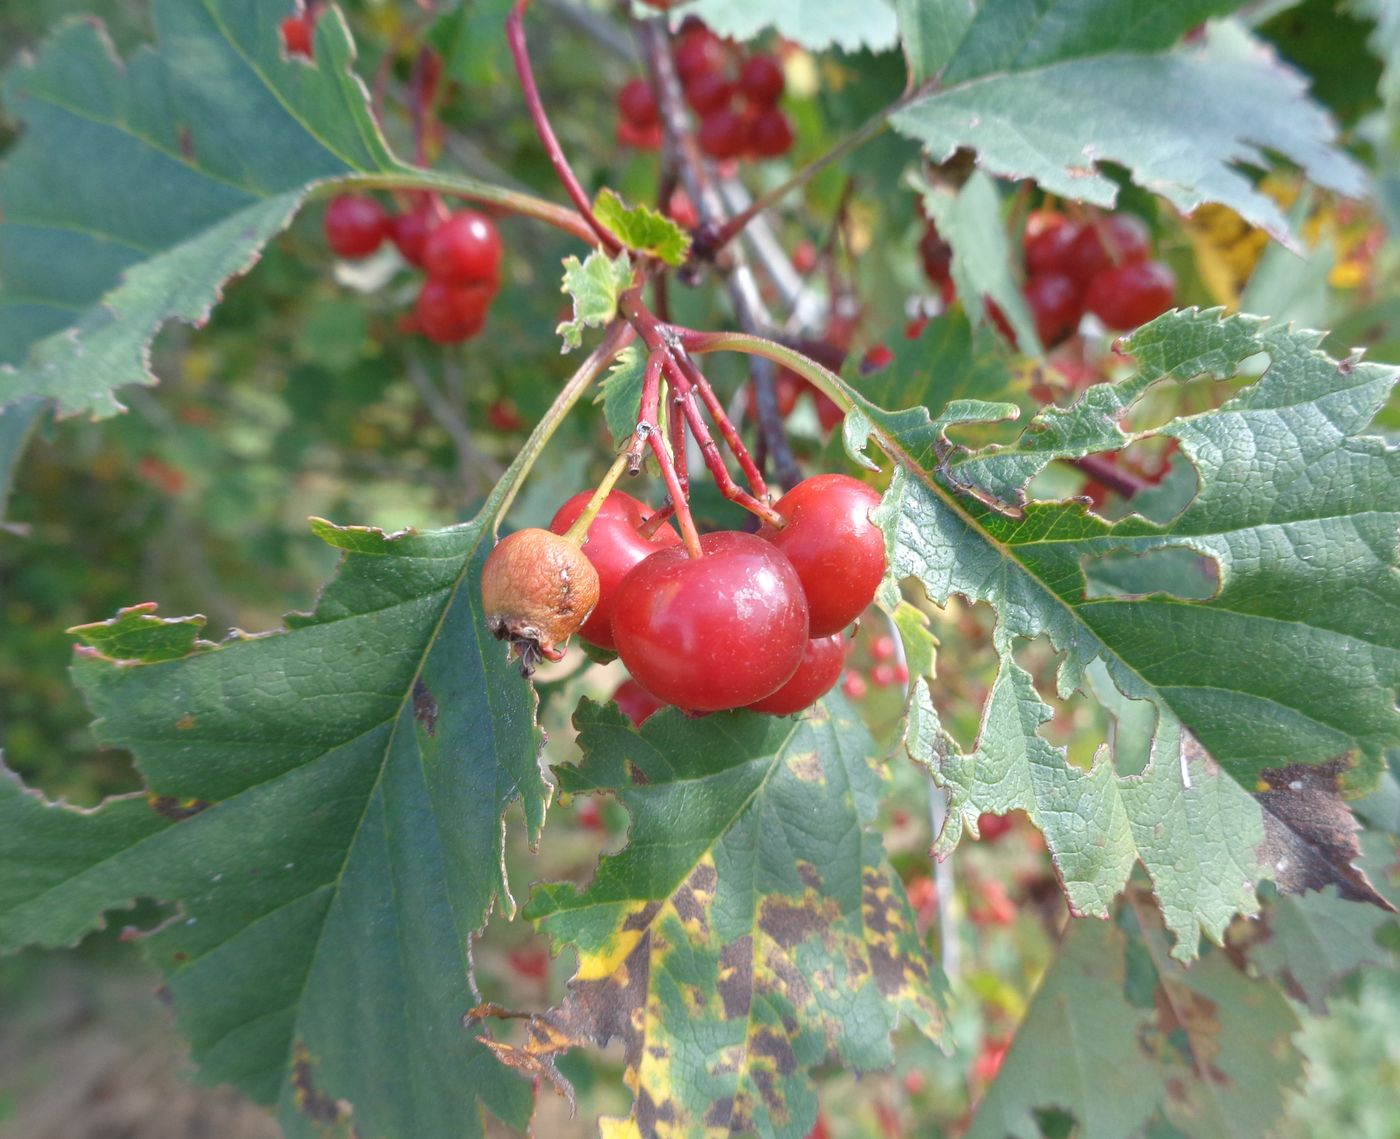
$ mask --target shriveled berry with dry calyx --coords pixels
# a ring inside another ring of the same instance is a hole
[[[520,658],[522,675],[530,676],[541,659],[556,661],[563,657],[562,645],[581,627],[599,598],[599,576],[585,554],[573,541],[543,529],[531,528],[515,532],[498,542],[483,566],[481,589],[487,625],[497,639],[508,641],[513,654]]]

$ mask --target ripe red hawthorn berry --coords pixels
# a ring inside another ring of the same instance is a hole
[[[618,91],[617,104],[621,117],[636,128],[644,129],[657,125],[659,121],[659,109],[650,83],[641,78],[632,78]]]
[[[423,266],[426,241],[437,223],[430,207],[417,207],[409,211],[389,218],[389,235],[402,257],[408,263],[419,268]]]
[[[978,827],[980,839],[985,842],[992,843],[996,842],[1012,829],[1015,821],[1011,815],[999,815],[987,813],[981,813],[978,820]]]
[[[1125,330],[1135,328],[1157,317],[1172,307],[1175,301],[1176,281],[1174,273],[1165,265],[1155,260],[1107,268],[1093,279],[1086,295],[1086,306],[1112,330]]]
[[[773,506],[788,523],[781,531],[766,526],[759,532],[789,558],[808,597],[811,636],[827,636],[846,628],[871,602],[885,570],[885,539],[881,530],[869,519],[870,511],[879,504],[880,496],[873,488],[845,474],[822,474],[801,481]]]
[[[657,150],[662,146],[663,132],[659,123],[642,129],[624,119],[617,122],[616,137],[619,145],[632,147],[639,150]]]
[[[1084,307],[1079,286],[1068,276],[1051,272],[1032,273],[1025,286],[1024,294],[1042,344],[1048,348],[1060,343],[1076,329],[1083,314]]]
[[[677,71],[683,83],[689,82],[701,74],[722,69],[725,62],[725,53],[723,45],[716,35],[702,25],[691,28],[682,32],[674,48],[674,60]]]
[[[922,266],[926,277],[933,286],[942,286],[950,280],[952,250],[949,244],[943,239],[935,226],[931,222],[919,242],[919,252]]]
[[[797,571],[775,546],[753,534],[717,531],[700,537],[701,556],[693,557],[682,547],[669,548],[649,556],[624,578],[615,595],[612,631],[621,660],[635,679],[656,697],[690,711],[715,711],[744,707],[774,693],[794,675],[801,663],[808,643],[808,607]]]
[[[753,117],[747,128],[747,145],[754,154],[768,158],[779,157],[790,149],[794,141],[794,130],[789,117],[778,107],[768,107]]]
[[[800,665],[792,677],[772,694],[748,706],[750,710],[777,716],[794,714],[811,706],[835,686],[844,667],[849,645],[843,633],[809,640]]]
[[[722,107],[702,117],[696,137],[702,152],[718,160],[732,159],[742,154],[748,141],[748,125],[743,116],[726,107]]]
[[[456,211],[437,226],[428,237],[424,249],[424,266],[431,277],[457,284],[494,284],[498,280],[502,249],[500,237],[493,222],[483,214],[472,210]]]
[[[598,573],[599,595],[594,609],[579,631],[581,636],[597,646],[611,650],[616,648],[612,632],[613,609],[618,586],[633,568],[653,553],[680,544],[681,538],[669,525],[662,525],[651,538],[642,537],[638,529],[652,512],[645,504],[615,488],[608,495],[588,531],[581,549]],[[570,498],[558,510],[548,527],[553,533],[562,534],[579,518],[591,497],[591,492],[584,491]]]
[[[850,672],[842,683],[842,690],[848,698],[855,700],[863,699],[866,695],[868,690],[867,684],[864,678],[855,672]]]
[[[284,48],[286,54],[313,58],[313,47],[315,15],[310,12],[290,15],[281,22],[280,30]]]
[[[629,678],[621,683],[614,693],[612,698],[619,708],[636,727],[640,727],[650,716],[665,706],[664,702],[656,698],[633,679]]]
[[[722,108],[728,108],[733,98],[733,85],[721,71],[704,71],[685,83],[684,92],[686,100],[693,110],[702,116]]]
[[[456,343],[472,338],[482,330],[493,293],[491,289],[482,285],[458,285],[429,276],[424,282],[415,303],[414,314],[418,330],[425,336],[438,343]]]
[[[813,397],[814,404],[820,426],[824,432],[830,432],[844,420],[844,413],[840,406],[823,392],[813,390]]]
[[[805,384],[803,379],[784,367],[776,371],[774,378],[775,396],[780,417],[785,418],[792,412],[804,388]],[[754,386],[750,383],[746,396],[746,407],[748,416],[756,421],[758,415],[757,398]]]
[[[578,630],[598,600],[598,574],[580,548],[564,538],[545,530],[530,528],[515,532],[500,540],[488,556],[482,570],[481,591],[487,625],[498,640],[508,640],[512,651],[520,656],[523,674],[529,676],[540,658],[557,661],[563,654],[562,645]]]
[[[328,245],[337,256],[348,258],[360,258],[375,252],[389,232],[389,219],[386,210],[378,200],[364,195],[342,194],[332,199],[325,212],[323,226]]]
[[[773,56],[765,54],[753,54],[742,63],[738,84],[741,94],[754,106],[761,107],[774,105],[782,95],[785,88],[785,77],[782,67]]]
[[[859,373],[863,376],[874,373],[892,362],[894,358],[894,353],[887,345],[880,343],[870,347],[863,356],[859,365]]]
[[[1069,249],[1082,232],[1083,226],[1059,213],[1047,210],[1039,210],[1032,213],[1028,220],[1023,241],[1023,251],[1027,270],[1031,273],[1048,272],[1066,272],[1065,263]]]
[[[1060,271],[1071,277],[1083,287],[1088,287],[1098,274],[1114,266],[1130,265],[1146,260],[1150,252],[1150,233],[1145,223],[1133,214],[1114,214],[1100,219],[1097,224],[1084,226],[1066,251]]]

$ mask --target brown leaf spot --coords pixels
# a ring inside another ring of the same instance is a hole
[[[823,887],[823,880],[818,870],[812,863],[802,860],[798,860],[796,866],[799,876],[806,887],[812,890],[820,892]]]
[[[1349,765],[1345,755],[1321,765],[1297,764],[1262,772],[1255,796],[1263,809],[1265,837],[1259,848],[1260,859],[1273,870],[1277,888],[1286,893],[1299,893],[1336,884],[1341,896],[1350,900],[1369,902],[1389,911],[1395,909],[1352,862],[1361,855],[1356,833],[1360,827],[1341,797],[1340,778]]]
[[[194,715],[186,713],[178,719],[175,725],[176,729],[180,731],[187,731],[193,729],[197,724],[197,719]]]
[[[751,935],[746,934],[724,946],[721,951],[717,990],[722,1002],[725,1020],[733,1020],[748,1017],[751,1005],[753,982],[753,945]]]
[[[829,921],[816,909],[817,899],[812,899],[811,904],[797,903],[782,897],[770,897],[763,900],[759,908],[758,925],[761,930],[786,950],[799,944],[809,936],[820,931]]]
[[[158,814],[167,819],[178,822],[191,818],[211,806],[210,802],[198,799],[182,799],[172,796],[149,794],[147,800],[152,809]]]
[[[814,752],[805,752],[791,755],[786,762],[787,769],[798,779],[804,782],[815,783],[822,783],[825,777],[824,770],[820,757]]]
[[[351,1115],[351,1105],[344,1100],[335,1100],[317,1088],[314,1079],[314,1068],[310,1054],[302,1041],[294,1043],[291,1079],[295,1104],[299,1110],[314,1122],[322,1125],[337,1126]]]
[[[415,678],[412,697],[414,717],[430,737],[434,737],[439,711],[437,702],[425,683],[421,678]]]

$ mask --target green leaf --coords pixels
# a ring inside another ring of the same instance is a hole
[[[1043,353],[1031,313],[1011,268],[1013,260],[995,181],[981,172],[974,172],[956,192],[945,187],[923,187],[922,199],[942,238],[950,245],[953,255],[951,266],[953,280],[968,312],[980,323],[989,319],[984,302],[988,300],[995,302],[1012,326],[1019,348],[1030,355]]]
[[[37,398],[27,398],[8,406],[0,407],[0,527],[4,526],[8,504],[19,459],[30,437],[49,405],[45,400]]]
[[[11,779],[0,782],[0,948],[69,945],[137,898],[156,898],[179,907],[147,940],[206,1081],[232,1083],[261,1102],[276,1103],[287,1136],[311,1136],[349,1120],[364,1139],[482,1134],[482,1105],[518,1126],[529,1117],[530,1089],[503,1070],[459,1018],[475,1002],[468,945],[498,896],[509,902],[502,861],[503,811],[518,798],[532,839],[541,825],[547,793],[539,769],[534,693],[485,628],[478,583],[509,476],[474,521],[441,532],[396,534],[319,522],[315,529],[344,555],[314,614],[292,615],[282,631],[260,636],[234,635],[217,646],[195,640],[203,619],[161,620],[145,605],[79,631],[86,643],[74,671],[97,717],[101,743],[133,750],[149,790],[84,813],[46,802]]]
[[[1074,905],[1101,914],[1136,857],[1149,866],[1183,957],[1195,952],[1195,926],[1217,938],[1232,908],[1253,909],[1250,882],[1267,875],[1289,890],[1335,884],[1349,897],[1380,899],[1350,863],[1356,849],[1344,793],[1374,781],[1383,749],[1398,737],[1391,694],[1400,680],[1400,623],[1382,615],[1400,611],[1394,535],[1400,515],[1397,453],[1363,432],[1397,380],[1397,368],[1355,361],[1338,363],[1316,350],[1317,334],[1261,325],[1257,318],[1171,313],[1140,330],[1125,344],[1139,370],[1120,384],[1090,387],[1071,408],[1046,408],[1013,445],[954,455],[942,436],[949,422],[978,411],[969,401],[932,422],[926,409],[884,413],[853,392],[860,416],[898,467],[880,514],[893,539],[892,575],[916,577],[940,604],[954,594],[993,604],[1000,618],[993,639],[1002,661],[976,749],[965,755],[927,712],[910,744],[955,790],[944,847],[982,811],[1001,811],[1011,798],[1041,817]],[[1153,706],[1158,724],[1153,766],[1134,783],[1117,780],[1104,762],[1086,775],[1037,734],[1048,711],[1011,655],[1016,639],[1043,636],[1062,654],[1057,679],[1062,696],[1081,686],[1090,663],[1100,659],[1123,695]],[[1024,502],[1026,484],[1052,460],[1117,449],[1152,433],[1174,438],[1199,485],[1187,506],[1163,524],[1132,516],[1110,524],[1078,502]],[[1262,355],[1269,369],[1222,406],[1134,435],[1121,427],[1121,414],[1159,381],[1241,375]],[[1180,548],[1213,563],[1218,587],[1204,600],[1171,595],[1180,567],[1149,555]],[[1145,557],[1129,595],[1089,591],[1085,566],[1108,554]],[[1174,742],[1178,725],[1202,745],[1208,758],[1194,760]],[[1167,870],[1190,849],[1191,875]],[[1170,804],[1171,825],[1154,825]]]
[[[629,248],[657,258],[672,266],[678,266],[684,262],[690,246],[690,236],[667,217],[646,206],[628,207],[614,191],[605,188],[598,195],[593,207],[596,218]]]
[[[897,23],[894,9],[888,0],[863,3],[858,0],[769,0],[761,5],[742,0],[698,0],[686,6],[686,15],[696,15],[721,36],[747,42],[769,27],[780,36],[814,51],[834,47],[851,52],[863,47],[878,51],[893,47],[897,40]]]
[[[1143,903],[1123,910],[1115,922],[1074,920],[967,1132],[968,1139],[1041,1139],[1036,1116],[1046,1110],[1067,1111],[1079,1125],[1076,1133],[1100,1139],[1122,1139],[1141,1134],[1154,1116],[1195,1139],[1226,1139],[1267,1134],[1283,1108],[1281,1089],[1299,1082],[1303,1066],[1289,1038],[1299,1025],[1283,996],[1271,986],[1248,978],[1223,952],[1211,952],[1188,970],[1168,958],[1162,934]]]
[[[1152,6],[1147,15],[1137,0],[1075,0],[1069,5],[1040,0],[987,0],[936,83],[891,116],[894,127],[921,142],[935,163],[946,161],[960,146],[976,150],[978,164],[991,175],[1035,179],[1048,192],[1109,208],[1117,198],[1117,185],[1096,167],[1107,161],[1126,167],[1135,182],[1187,213],[1206,201],[1226,204],[1285,243],[1293,242],[1282,212],[1239,166],[1267,167],[1266,152],[1275,152],[1302,168],[1313,181],[1355,198],[1365,192],[1362,170],[1334,147],[1334,128],[1323,111],[1307,99],[1303,80],[1236,24],[1209,24],[1202,41],[1171,49],[1172,43],[1206,16],[1237,5],[1209,0]]]
[[[565,353],[581,346],[583,330],[587,327],[603,327],[616,317],[619,296],[632,282],[632,267],[626,254],[620,254],[614,259],[599,251],[589,254],[582,263],[573,255],[564,260],[565,273],[561,291],[572,298],[574,319],[558,324],[556,332],[562,336]]]
[[[915,928],[915,918],[871,824],[883,782],[873,741],[849,707],[835,697],[798,720],[733,713],[690,722],[669,708],[646,722],[639,736],[615,708],[584,704],[575,716],[585,757],[580,765],[557,769],[562,790],[615,794],[632,815],[631,842],[620,854],[603,858],[591,886],[581,892],[569,884],[539,886],[525,911],[561,943],[578,947],[580,968],[559,1008],[533,1019],[523,1047],[496,1046],[523,1067],[553,1075],[553,1057],[564,1048],[621,1036],[637,1104],[632,1117],[642,1136],[702,1136],[722,1131],[801,1139],[813,1126],[818,1102],[805,1070],[829,1059],[866,1071],[888,1067],[893,1057],[888,1034],[901,1015],[936,1039],[940,1030],[941,978]]]
[[[607,425],[616,445],[621,448],[634,433],[639,418],[642,389],[646,368],[646,353],[635,343],[620,353],[602,382],[594,403],[602,402]]]
[[[1343,900],[1334,887],[1300,896],[1281,896],[1266,908],[1266,920],[1249,933],[1249,958],[1262,975],[1274,977],[1284,985],[1287,992],[1318,1013],[1327,1012],[1327,998],[1341,981],[1365,965],[1393,966],[1396,959],[1376,942],[1376,934],[1382,926],[1394,924],[1394,917],[1373,906]]]
[[[978,6],[976,0],[895,0],[900,35],[911,79],[916,86],[938,73],[949,61],[971,25]]]
[[[61,414],[109,415],[122,409],[113,391],[126,383],[154,384],[146,355],[157,330],[171,318],[202,324],[228,279],[251,268],[265,242],[285,226],[314,184],[329,179],[398,168],[370,112],[365,89],[349,69],[354,52],[342,17],[332,8],[317,23],[315,64],[283,57],[278,24],[289,8],[283,0],[157,0],[153,16],[161,47],[138,51],[125,65],[114,56],[99,26],[75,21],[57,32],[33,61],[19,63],[3,87],[4,103],[23,125],[22,137],[0,170],[0,260],[6,267],[0,291],[0,404],[35,395],[53,397]]]

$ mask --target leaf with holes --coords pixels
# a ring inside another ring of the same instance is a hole
[[[1208,1139],[1267,1134],[1284,1107],[1280,1090],[1299,1081],[1303,1065],[1289,1038],[1299,1025],[1284,996],[1274,986],[1251,978],[1224,953],[1214,950],[1188,970],[1170,958],[1147,899],[1132,896],[1111,922],[1074,920],[967,1132],[968,1139],[1040,1139],[1046,1117],[1068,1115],[1083,1135],[1114,1139],[1146,1134],[1183,1134]]]
[[[564,1049],[621,1038],[636,1102],[629,1124],[645,1137],[745,1133],[799,1139],[813,1127],[818,1103],[806,1070],[830,1059],[864,1071],[886,1068],[894,1059],[888,1034],[902,1015],[934,1039],[940,1034],[941,976],[918,935],[911,909],[870,825],[883,782],[873,741],[847,704],[834,697],[802,719],[780,719],[739,712],[688,721],[669,708],[646,722],[639,735],[616,709],[584,703],[575,717],[585,755],[581,764],[556,769],[563,791],[615,794],[632,815],[631,842],[621,853],[602,859],[592,885],[582,892],[567,884],[538,887],[525,911],[561,944],[577,947],[580,967],[560,1007],[531,1018],[525,1043],[495,1048],[518,1068],[560,1080],[553,1060]]]
[[[947,426],[973,415],[998,416],[1006,410],[960,402],[933,421],[925,408],[886,413],[851,392],[858,412],[847,420],[847,439],[859,444],[867,432],[896,460],[896,475],[882,507],[894,578],[914,577],[940,603],[955,594],[992,604],[1000,617],[993,641],[1002,660],[975,750],[966,753],[943,730],[929,701],[913,720],[912,748],[954,792],[944,847],[981,813],[1021,805],[1042,821],[1074,906],[1101,915],[1136,859],[1151,870],[1183,957],[1195,952],[1197,927],[1217,938],[1233,912],[1253,910],[1253,884],[1265,876],[1292,890],[1336,884],[1346,897],[1382,901],[1352,862],[1358,848],[1342,794],[1375,781],[1383,749],[1400,735],[1392,697],[1400,678],[1400,577],[1396,573],[1400,488],[1397,452],[1364,432],[1396,382],[1397,368],[1354,360],[1336,362],[1317,350],[1317,334],[1265,326],[1256,318],[1185,312],[1165,315],[1126,340],[1138,371],[1120,383],[1092,386],[1071,408],[1045,408],[1011,445],[957,453],[946,440]],[[1077,771],[1038,733],[1049,712],[1011,653],[1017,639],[1046,636],[1061,655],[1057,684],[1062,697],[1082,686],[1089,664],[1101,659],[1118,692],[1153,709],[1158,739],[1150,772]],[[1134,514],[1112,524],[1075,501],[1027,501],[1027,485],[1053,461],[1115,450],[1155,434],[1174,441],[1196,475],[1197,491],[1174,517],[1157,523]],[[1160,383],[1241,376],[1261,357],[1268,370],[1218,407],[1135,434],[1121,420],[1139,397]],[[1089,587],[1094,565],[1107,556],[1139,558],[1131,594]],[[1164,551],[1187,552],[1211,565],[1213,588],[1182,597],[1168,591],[1182,579],[1179,558]],[[1174,872],[1189,849],[1193,874]]]
[[[317,522],[319,536],[342,552],[342,565],[312,614],[289,616],[286,628],[271,634],[201,642],[202,618],[161,619],[148,604],[75,631],[85,643],[74,671],[96,714],[102,743],[132,749],[149,790],[83,812],[47,802],[12,778],[0,779],[0,949],[71,944],[140,897],[173,904],[171,920],[145,936],[205,1080],[232,1083],[259,1101],[277,1104],[287,1136],[310,1136],[349,1122],[363,1139],[483,1134],[482,1107],[520,1126],[529,1118],[530,1088],[507,1073],[459,1018],[475,1002],[468,946],[496,899],[505,895],[502,812],[519,799],[532,838],[542,823],[547,792],[538,768],[534,693],[486,630],[477,583],[509,477],[474,521],[439,532],[396,534]]]
[[[1336,148],[1334,125],[1307,96],[1304,80],[1239,26],[1228,21],[1206,25],[1190,43],[1173,46],[1205,19],[1239,7],[1233,0],[1198,0],[1145,7],[1136,0],[987,0],[972,16],[935,29],[916,3],[901,8],[916,80],[929,81],[890,118],[897,130],[921,142],[934,162],[946,162],[961,146],[974,150],[980,167],[992,176],[1035,179],[1047,192],[1109,208],[1117,200],[1117,185],[1098,166],[1110,162],[1126,168],[1135,182],[1187,213],[1205,202],[1222,202],[1287,244],[1293,242],[1284,214],[1242,167],[1267,167],[1270,151],[1301,167],[1314,182],[1355,198],[1366,191],[1362,170]],[[953,50],[945,44],[950,29],[967,29]]]

